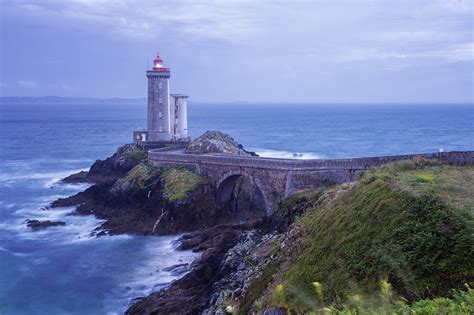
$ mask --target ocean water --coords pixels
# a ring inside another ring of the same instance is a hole
[[[48,210],[44,208],[57,197],[70,195],[85,189],[88,185],[66,185],[59,182],[61,178],[90,166],[95,159],[102,159],[110,155],[121,145],[130,141],[133,130],[145,127],[146,104],[13,104],[0,106],[0,314],[111,314],[122,313],[133,298],[145,295],[169,284],[175,277],[162,269],[167,266],[196,259],[197,253],[175,251],[177,236],[161,237],[144,237],[125,235],[95,238],[89,235],[101,222],[92,216],[67,216],[71,208]],[[334,105],[262,104],[205,104],[189,103],[189,132],[193,138],[208,130],[220,130],[230,134],[246,147],[268,157],[291,157],[293,153],[301,153],[303,158],[340,158],[399,154],[457,150],[474,150],[474,106],[454,104],[367,105],[359,104]],[[62,220],[67,225],[34,232],[25,227],[25,219]]]

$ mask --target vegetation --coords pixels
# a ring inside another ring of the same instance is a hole
[[[133,146],[127,153],[127,155],[133,159],[140,161],[147,159],[147,151],[144,150],[136,146]]]
[[[139,189],[144,189],[147,185],[150,180],[157,177],[161,173],[161,169],[154,167],[147,163],[140,163],[127,173],[125,177],[118,180],[116,184],[117,187],[124,187],[126,184]]]
[[[317,315],[322,314],[329,315],[386,314],[398,314],[402,315],[409,314],[426,315],[461,314],[469,315],[474,314],[474,290],[467,286],[467,291],[458,290],[452,291],[452,297],[448,298],[442,297],[430,299],[423,299],[415,302],[410,305],[403,299],[398,297],[394,293],[390,284],[386,281],[382,281],[380,290],[376,296],[369,297],[356,294],[349,296],[347,305],[341,308],[323,306],[324,294],[322,285],[317,282],[313,283],[314,288],[313,301],[316,306],[307,313]],[[275,290],[274,299],[274,304],[284,309],[289,309],[284,292],[284,285],[278,285]]]
[[[164,195],[171,201],[177,201],[182,199],[186,197],[188,193],[193,191],[202,185],[206,183],[205,178],[193,172],[186,169],[168,169],[163,173],[164,185]]]
[[[456,167],[444,165],[434,167],[426,168],[421,170],[413,169],[397,174],[397,182],[398,186],[406,190],[412,191],[416,193],[428,193],[436,195],[446,202],[460,208],[463,208],[470,212],[474,215],[474,166]]]
[[[276,210],[274,215],[277,222],[281,223],[282,228],[285,228],[301,215],[309,208],[314,207],[320,199],[320,198],[324,193],[326,189],[322,188],[320,189],[316,189],[297,192],[291,195],[280,202]]]
[[[265,289],[267,285],[271,280],[273,276],[278,270],[281,260],[277,260],[272,263],[266,266],[263,270],[261,276],[257,277],[251,284],[240,306],[238,313],[243,315],[245,314],[249,314],[251,309],[254,302],[262,293]]]
[[[428,314],[430,309],[460,310],[471,310],[473,297],[472,290],[453,293],[452,289],[461,290],[466,282],[472,287],[474,264],[474,223],[472,215],[474,176],[474,167],[452,167],[421,160],[394,164],[368,173],[348,191],[336,195],[337,187],[325,193],[338,197],[333,199],[322,196],[321,201],[313,202],[310,210],[304,213],[296,222],[305,232],[301,241],[305,249],[299,253],[295,263],[286,273],[281,284],[271,299],[270,305],[284,307],[298,314],[318,310],[337,314],[382,313],[404,313]],[[321,189],[288,199],[279,206],[284,212],[303,198],[321,196]],[[396,300],[379,294],[381,279],[386,279],[384,293],[391,291],[392,284],[396,295],[405,298]],[[407,303],[426,298],[435,298],[430,300],[421,300],[408,307]],[[376,304],[385,298],[385,304]],[[363,305],[354,304],[359,299]],[[388,312],[381,312],[383,307]]]

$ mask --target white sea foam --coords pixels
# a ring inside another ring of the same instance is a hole
[[[137,265],[125,275],[121,285],[114,294],[116,302],[109,306],[114,309],[108,310],[107,314],[116,314],[116,306],[120,304],[124,311],[126,307],[130,305],[131,300],[137,297],[141,297],[146,296],[167,286],[175,280],[185,275],[188,271],[178,275],[164,269],[173,265],[186,263],[189,264],[195,259],[200,256],[200,253],[195,253],[191,251],[176,251],[174,243],[180,236],[169,237],[154,237],[156,241],[152,240],[147,242],[143,248],[144,254],[147,258]]]
[[[30,172],[26,171],[18,171],[11,173],[5,173],[0,175],[0,183],[6,185],[10,185],[17,182],[21,181],[30,180],[37,180],[41,182],[42,187],[46,188],[50,188],[61,181],[64,178],[70,175],[82,171],[89,169],[75,169],[73,170],[67,170],[55,172],[35,173]]]
[[[323,158],[323,156],[310,152],[292,152],[280,150],[275,150],[267,149],[258,148],[250,150],[255,151],[259,156],[263,157],[274,158],[298,159],[319,159]]]

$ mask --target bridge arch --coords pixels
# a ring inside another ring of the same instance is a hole
[[[217,182],[216,187],[217,187],[216,200],[219,205],[228,204],[231,200],[235,190],[238,180],[244,177],[251,180],[253,182],[260,193],[264,202],[265,211],[267,215],[272,214],[272,205],[269,201],[266,190],[260,181],[255,176],[244,171],[233,171],[225,173]]]

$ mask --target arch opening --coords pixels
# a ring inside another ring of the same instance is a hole
[[[231,174],[221,181],[217,188],[216,200],[219,207],[222,211],[227,212],[239,220],[248,220],[262,217],[267,215],[267,204],[263,193],[259,186],[252,177],[246,174]]]

